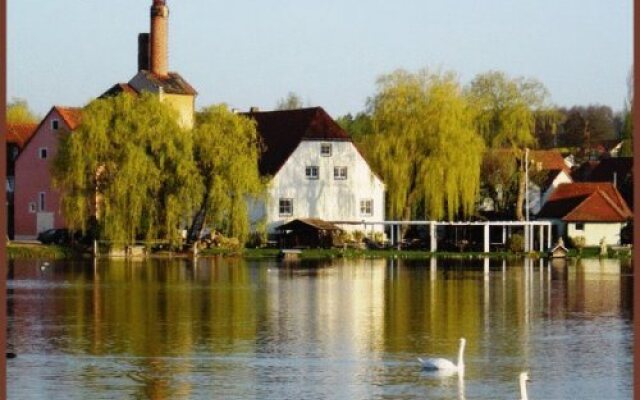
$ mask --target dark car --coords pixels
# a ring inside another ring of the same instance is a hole
[[[57,244],[61,245],[65,244],[69,244],[71,240],[71,235],[68,229],[50,229],[40,233],[37,237],[37,240],[44,244]]]

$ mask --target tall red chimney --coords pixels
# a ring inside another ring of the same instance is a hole
[[[150,48],[150,69],[152,73],[162,76],[168,75],[168,21],[169,11],[164,0],[154,0],[151,9]]]

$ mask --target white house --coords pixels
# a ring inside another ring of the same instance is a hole
[[[302,109],[262,112],[253,110],[245,115],[255,120],[265,149],[259,160],[259,172],[270,179],[266,199],[252,203],[250,214],[252,223],[265,222],[268,233],[275,233],[275,228],[289,221],[299,218],[317,218],[337,224],[346,230],[363,230],[364,225],[351,225],[344,222],[384,221],[384,183],[371,169],[361,153],[346,132],[320,107]],[[367,227],[367,231],[383,232],[381,225]]]
[[[529,186],[529,208],[531,216],[539,213],[542,207],[559,185],[573,182],[570,174],[570,170],[567,166],[560,152],[556,150],[534,150],[530,152],[531,164]]]
[[[623,198],[612,183],[600,183],[587,182],[583,183],[572,183],[559,185],[542,208],[537,218],[552,221],[558,236],[564,236],[570,238],[583,237],[587,246],[598,246],[603,239],[607,245],[621,245],[621,231],[633,215]]]

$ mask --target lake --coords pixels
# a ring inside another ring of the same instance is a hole
[[[629,262],[592,259],[555,266],[539,260],[335,260],[324,262],[281,263],[274,261],[249,262],[231,258],[202,258],[195,262],[187,259],[134,261],[10,261],[8,283],[8,349],[19,356],[7,361],[7,391],[10,399],[475,399],[518,399],[518,374],[528,370],[532,379],[527,388],[531,399],[628,399],[632,397],[632,278]],[[466,338],[464,379],[438,376],[421,369],[416,357],[441,356],[455,361],[460,337]]]

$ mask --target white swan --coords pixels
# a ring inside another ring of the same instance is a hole
[[[460,341],[457,364],[443,358],[429,358],[425,359],[419,358],[418,359],[421,364],[423,369],[433,371],[439,371],[453,373],[457,373],[461,375],[464,373],[464,368],[463,355],[466,342],[465,338],[461,338]]]
[[[520,392],[520,400],[528,400],[527,389],[527,382],[531,380],[530,379],[528,373],[529,372],[521,372],[519,376]]]

